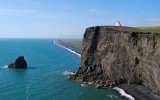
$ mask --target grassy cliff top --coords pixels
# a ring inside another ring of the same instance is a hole
[[[142,30],[136,27],[120,26],[93,26],[95,27],[90,27],[86,29],[86,31],[95,30],[101,29],[102,30],[106,30],[119,31],[132,31],[130,32],[135,31],[142,31]]]
[[[149,26],[145,27],[135,27],[144,31],[151,32],[156,32],[160,33],[160,26]]]
[[[104,30],[111,30],[122,31],[137,32],[147,32],[156,33],[160,33],[160,26],[149,26],[135,27],[121,26],[93,26],[95,27],[90,27],[86,29],[87,31],[94,30],[99,29],[97,28]]]
[[[160,26],[152,26],[148,27],[113,27],[117,29],[118,28],[121,30],[129,30],[127,29],[132,30],[141,30],[147,32],[155,32],[160,33]],[[66,43],[72,46],[81,50],[82,48],[82,40],[84,39],[80,38],[62,38],[58,40],[63,41],[61,42]],[[104,28],[106,27],[105,25]]]

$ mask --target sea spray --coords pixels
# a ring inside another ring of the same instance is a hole
[[[89,85],[87,84],[84,83],[80,84],[82,87],[87,87]]]
[[[62,72],[62,75],[75,75],[75,72],[69,71],[66,71]]]
[[[89,86],[90,85],[94,84],[94,82],[88,82]]]
[[[8,65],[4,65],[6,66],[0,67],[1,68],[8,68]]]

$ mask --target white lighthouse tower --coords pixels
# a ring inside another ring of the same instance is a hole
[[[121,25],[120,21],[117,21],[115,25],[116,26],[121,26]]]

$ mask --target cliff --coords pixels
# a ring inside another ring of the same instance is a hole
[[[160,94],[160,60],[160,34],[156,33],[148,32],[144,32],[140,30],[133,28],[127,27],[105,26],[96,26],[98,27],[93,27],[87,28],[85,32],[82,46],[81,65],[77,72],[75,76],[69,76],[70,79],[75,79],[81,82],[87,82],[94,81],[97,85],[97,87],[110,87],[121,84],[126,84],[130,85],[132,84],[143,85],[147,87],[152,90],[155,94]]]

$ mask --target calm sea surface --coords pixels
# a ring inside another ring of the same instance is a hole
[[[67,72],[77,70],[80,64],[80,57],[54,44],[53,39],[0,39],[0,100],[121,100],[121,98],[117,93],[116,91],[111,89],[107,90],[101,89],[96,89],[94,85],[83,85],[83,86],[75,81],[68,80],[67,77]],[[27,69],[11,69],[5,68],[6,66],[7,65],[15,61],[15,59],[19,56],[24,56],[28,64],[29,68]]]

